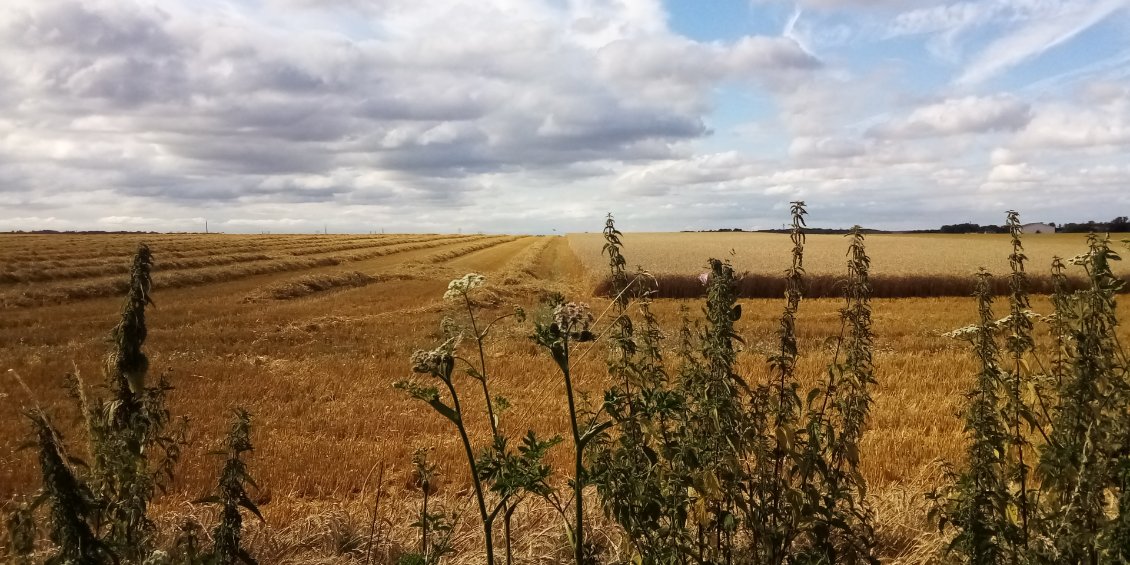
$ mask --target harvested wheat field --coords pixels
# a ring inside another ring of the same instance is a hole
[[[539,237],[425,235],[337,236],[137,235],[0,235],[0,369],[10,371],[0,378],[0,498],[8,508],[39,485],[36,451],[17,449],[31,434],[21,409],[38,404],[50,414],[77,456],[85,445],[79,415],[64,389],[64,375],[79,374],[88,394],[100,395],[109,331],[117,322],[128,280],[130,257],[140,242],[148,243],[154,256],[152,306],[147,310],[149,377],[168,376],[171,414],[190,418],[189,439],[174,482],[155,505],[162,535],[171,538],[185,515],[213,521],[216,509],[193,502],[212,490],[223,458],[210,456],[223,438],[233,409],[240,406],[252,414],[254,451],[248,466],[259,488],[250,491],[266,522],[247,521],[246,547],[262,563],[390,562],[414,544],[413,513],[419,512],[412,462],[415,450],[428,447],[439,471],[432,503],[460,515],[454,522],[452,563],[482,563],[481,540],[464,453],[451,423],[392,384],[410,377],[412,352],[442,343],[441,320],[465,318],[461,302],[443,299],[449,282],[471,272],[485,275],[485,286],[473,294],[482,322],[524,308],[528,319],[505,318],[493,327],[483,352],[493,393],[507,398],[510,407],[499,414],[499,430],[515,439],[529,429],[567,439],[548,452],[552,483],[564,489],[572,459],[564,384],[552,357],[530,339],[541,299],[553,293],[591,304],[600,336],[610,321],[608,298],[593,297],[593,285],[604,273],[599,236]],[[977,368],[969,346],[943,333],[977,322],[977,308],[972,297],[878,299],[873,302],[875,399],[858,458],[875,516],[879,554],[890,563],[931,563],[942,540],[927,523],[925,492],[939,483],[941,459],[961,464],[966,449],[960,414]],[[730,256],[737,271],[779,273],[787,267],[788,236],[753,234],[628,234],[624,239],[627,262],[661,273],[697,273],[708,256]],[[867,237],[875,273],[966,274],[982,264],[1003,275],[1007,271],[1008,239],[994,236],[891,236]],[[842,298],[802,300],[796,320],[800,390],[805,391],[827,371],[840,333]],[[778,348],[778,321],[785,303],[779,299],[745,299],[735,329],[742,342],[735,366],[750,384],[773,380],[767,357]],[[515,513],[514,561],[546,563],[570,558],[561,518],[545,504],[530,500]],[[573,365],[579,405],[595,409],[609,385],[604,340],[577,344]],[[670,328],[663,353],[673,358],[683,308],[701,324],[703,300],[658,300],[652,307],[662,328]],[[841,272],[847,242],[840,236],[813,236],[806,257],[811,273]],[[1055,255],[1072,256],[1085,251],[1084,239],[1073,236],[1026,236],[1033,271]],[[490,436],[484,403],[472,378],[458,378],[473,444],[485,447]],[[623,557],[631,553],[589,492],[595,542],[608,555]],[[1050,313],[1048,298],[1036,297],[1031,309]],[[463,340],[459,355],[474,356],[473,344]],[[996,305],[998,318],[1008,313],[1004,302]]]

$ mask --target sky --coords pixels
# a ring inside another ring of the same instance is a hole
[[[911,0],[204,0],[4,0],[0,8],[0,231],[42,229],[197,231],[258,232],[418,232],[557,233],[599,230],[610,212],[624,231],[781,227],[791,200],[806,200],[811,226],[913,229],[963,222],[1002,224],[1006,209],[1020,210],[1022,220],[1063,223],[1130,215],[1130,0]]]

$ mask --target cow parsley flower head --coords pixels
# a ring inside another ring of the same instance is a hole
[[[956,339],[969,340],[973,340],[976,336],[980,334],[981,328],[975,325],[971,325],[963,327],[941,334],[945,337]]]
[[[456,300],[465,296],[472,290],[482,286],[485,282],[485,276],[474,273],[469,273],[460,278],[453,280],[449,283],[448,288],[444,295],[444,300]]]
[[[587,303],[568,302],[560,305],[554,310],[554,320],[563,331],[570,332],[578,332],[588,330],[594,319],[591,309]]]
[[[413,353],[410,358],[413,372],[420,373],[438,375],[443,374],[445,365],[449,364],[453,358],[452,348],[454,343],[452,338],[433,350],[418,350]]]

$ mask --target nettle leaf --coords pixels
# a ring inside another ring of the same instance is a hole
[[[261,520],[265,522],[265,519],[256,505],[247,497],[246,493],[241,493],[238,502],[239,506],[243,507],[251,512]]]

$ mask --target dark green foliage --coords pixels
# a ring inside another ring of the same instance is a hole
[[[1122,284],[1110,273],[1110,261],[1118,259],[1106,239],[1090,235],[1088,252],[1072,261],[1083,268],[1092,282],[1091,288],[1056,300],[1056,316],[1065,332],[1063,361],[1057,365],[1058,400],[1051,414],[1051,433],[1038,465],[1051,558],[1073,562],[1098,563],[1103,552],[1102,541],[1114,539],[1106,534],[1109,529],[1118,530],[1118,521],[1111,522],[1107,506],[1108,497],[1122,498],[1121,461],[1125,458],[1126,416],[1129,405],[1126,356],[1115,336],[1116,323],[1114,295]]]
[[[243,519],[240,508],[246,509],[262,520],[263,516],[246,491],[246,485],[257,486],[249,474],[244,460],[245,454],[253,450],[250,438],[250,416],[245,410],[237,409],[234,414],[230,429],[225,442],[225,463],[221,473],[215,495],[201,501],[217,504],[221,507],[220,522],[212,531],[213,549],[210,562],[222,565],[229,565],[239,562],[254,565],[256,562],[241,545]]]
[[[48,565],[63,564],[90,565],[118,561],[113,552],[96,534],[92,526],[96,522],[101,503],[82,480],[77,476],[58,433],[43,412],[37,409],[25,412],[32,424],[39,450],[39,460],[44,488],[32,508],[46,502],[48,507],[49,537],[56,551],[46,562]]]
[[[145,308],[152,303],[149,292],[152,286],[151,274],[152,256],[147,244],[139,244],[130,272],[130,285],[126,300],[123,306],[120,321],[112,331],[111,338],[114,348],[107,358],[107,374],[110,385],[116,399],[124,404],[136,402],[144,387],[144,378],[149,366],[148,356],[141,350],[147,335]]]
[[[735,370],[742,340],[734,326],[742,314],[737,299],[738,280],[730,263],[712,259],[703,278],[707,298],[701,330],[694,327],[687,316],[678,337],[678,367],[669,374],[660,344],[662,335],[649,306],[654,280],[642,273],[633,277],[624,276],[619,232],[609,224],[605,231],[613,282],[620,281],[613,291],[616,316],[609,328],[609,372],[615,385],[606,392],[604,409],[614,423],[610,435],[595,444],[592,470],[606,512],[624,528],[633,547],[633,560],[645,563],[821,562],[826,563],[872,562],[874,549],[871,515],[865,504],[866,488],[858,469],[858,446],[870,407],[870,387],[874,382],[871,352],[869,264],[860,232],[853,232],[845,291],[844,332],[839,338],[840,352],[829,368],[828,381],[811,393],[806,404],[799,398],[794,370],[799,355],[794,322],[803,292],[804,206],[793,204],[793,264],[786,276],[786,307],[781,319],[779,352],[769,359],[774,370],[772,382],[750,384]],[[634,307],[642,324],[634,326],[628,313]]]
[[[973,345],[980,367],[973,389],[968,396],[968,407],[965,417],[965,432],[970,441],[967,454],[968,470],[963,473],[950,472],[953,485],[935,491],[931,496],[939,505],[935,511],[941,526],[951,525],[958,530],[948,549],[970,563],[989,564],[1005,562],[1008,541],[1012,539],[1007,513],[1009,498],[1005,466],[1006,446],[1010,437],[998,411],[1003,374],[998,357],[999,347],[995,339],[993,314],[991,308],[992,299],[988,292],[990,275],[982,270],[977,277],[978,325],[963,334]]]
[[[875,544],[871,513],[866,501],[866,484],[859,470],[859,448],[871,403],[870,389],[875,383],[873,364],[869,275],[870,261],[865,251],[864,236],[857,226],[850,234],[848,273],[844,286],[845,305],[840,312],[843,329],[837,343],[836,358],[829,364],[823,385],[809,392],[806,403],[805,453],[800,465],[802,472],[801,489],[808,501],[811,523],[803,551],[808,560],[827,563],[857,563],[874,561]]]
[[[166,397],[171,388],[163,374],[155,386],[147,386],[148,359],[142,348],[147,334],[145,308],[153,302],[150,297],[152,256],[147,246],[140,244],[131,267],[129,291],[122,309],[120,320],[111,333],[112,346],[104,369],[107,389],[113,394],[110,399],[99,398],[89,399],[77,374],[68,376],[68,387],[84,415],[92,463],[89,475],[89,483],[97,498],[103,502],[97,523],[106,529],[105,540],[127,559],[142,560],[148,555],[155,527],[147,515],[148,505],[156,491],[170,480],[185,440],[186,420],[174,422],[166,406]]]
[[[147,246],[141,244],[133,261],[128,292],[119,321],[111,333],[111,350],[103,367],[109,398],[89,397],[77,371],[66,378],[66,386],[84,419],[90,464],[66,455],[65,446],[42,409],[28,411],[39,452],[44,487],[34,503],[15,512],[9,523],[13,547],[24,553],[35,545],[35,509],[48,502],[47,527],[54,552],[47,562],[76,564],[164,562],[167,558],[184,564],[231,563],[238,552],[239,520],[233,520],[225,506],[225,520],[216,531],[215,550],[211,555],[200,550],[198,526],[183,529],[170,555],[153,549],[156,528],[147,511],[156,491],[171,482],[184,445],[187,421],[174,419],[167,407],[167,395],[172,388],[163,374],[153,387],[145,382],[150,362],[142,348],[147,334],[145,308],[153,303],[150,298],[152,257]],[[237,460],[226,466],[217,503],[243,492],[233,485],[239,477],[250,482],[238,454],[250,449],[245,425],[235,427],[228,446]],[[244,492],[242,505],[254,508]]]
[[[593,444],[592,477],[600,494],[604,511],[625,529],[639,559],[645,563],[686,562],[693,553],[694,539],[686,525],[691,498],[687,488],[691,486],[690,471],[686,464],[689,454],[679,452],[685,445],[680,439],[685,427],[687,406],[683,392],[667,376],[661,351],[662,332],[650,307],[650,297],[655,287],[650,275],[642,271],[629,278],[624,271],[626,262],[621,252],[622,242],[610,216],[606,225],[604,252],[608,255],[615,296],[613,306],[615,317],[610,325],[608,367],[614,385],[605,393],[603,407],[617,433],[613,436],[601,435]],[[633,304],[638,309],[642,327],[637,331],[628,310]]]
[[[950,549],[970,563],[1110,563],[1126,561],[1128,544],[1127,507],[1130,398],[1127,357],[1116,337],[1115,297],[1123,283],[1111,273],[1110,262],[1119,259],[1106,238],[1090,235],[1087,252],[1070,261],[1083,270],[1089,283],[1086,289],[1069,291],[1064,261],[1055,258],[1052,269],[1054,315],[1047,318],[1053,346],[1044,359],[1037,355],[1027,292],[1027,278],[1018,216],[1010,210],[1007,223],[1012,233],[1010,315],[1002,321],[992,322],[985,272],[979,276],[980,324],[953,333],[971,340],[982,367],[969,400],[966,425],[970,438],[968,470],[953,474],[954,484],[938,492],[940,523],[957,529]],[[1000,347],[994,337],[1003,330],[1011,369],[999,365]]]
[[[1010,292],[1005,344],[1011,358],[1011,371],[1002,371],[1004,395],[1002,419],[1009,431],[1009,451],[1005,460],[1005,475],[1009,490],[1008,508],[1015,509],[1018,523],[1009,525],[1016,529],[1010,543],[1017,546],[1013,551],[1025,553],[1029,544],[1033,507],[1036,502],[1032,495],[1029,463],[1031,447],[1026,435],[1035,426],[1039,426],[1035,413],[1022,396],[1027,385],[1036,382],[1028,370],[1027,359],[1034,349],[1033,329],[1028,292],[1028,278],[1025,269],[1026,258],[1021,241],[1022,226],[1017,212],[1009,210],[1007,214],[1006,224],[1010,232],[1012,249],[1009,259],[1011,273],[1009,279]]]

